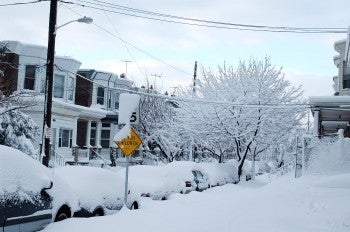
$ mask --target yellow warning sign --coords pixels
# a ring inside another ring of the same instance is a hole
[[[142,140],[141,139],[135,131],[131,128],[130,136],[127,137],[120,141],[116,141],[117,146],[121,149],[125,156],[129,156],[130,155],[142,144]]]

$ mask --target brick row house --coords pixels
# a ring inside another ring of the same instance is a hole
[[[350,137],[350,29],[349,27],[347,38],[339,41],[335,41],[334,48],[338,54],[334,57],[334,63],[338,70],[338,75],[332,78],[334,82],[333,87],[335,92],[334,96],[309,97],[309,101],[314,119],[314,134],[318,136],[336,135],[339,129],[343,129],[345,137]]]
[[[103,159],[108,160],[111,148],[117,147],[112,140],[117,130],[118,106],[118,101],[121,90],[114,89],[132,89],[133,82],[126,79],[123,75],[119,76],[113,73],[84,69],[80,70],[81,62],[69,57],[55,56],[54,80],[53,93],[52,120],[52,134],[51,139],[53,154],[51,155],[60,157],[67,161],[71,161],[74,159],[72,155],[79,148],[94,148],[93,150],[98,152],[98,156]],[[22,110],[31,117],[42,129],[44,113],[44,98],[46,67],[45,69],[47,48],[41,46],[26,44],[16,41],[0,41],[0,62],[0,69],[4,74],[1,78],[0,90],[7,96],[14,91],[23,89],[30,90],[36,95],[35,99],[36,105]],[[36,140],[35,147],[39,149],[42,141],[41,135]]]

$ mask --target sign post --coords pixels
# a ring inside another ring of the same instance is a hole
[[[127,207],[127,203],[128,187],[128,182],[129,166],[129,156],[127,156],[126,159],[126,167],[125,182],[125,186],[124,199],[124,203],[125,207]]]
[[[131,135],[125,138],[120,141],[116,141],[117,146],[120,148],[126,157],[126,166],[125,185],[125,190],[124,201],[126,207],[127,205],[128,185],[129,162],[129,158],[132,153],[142,144],[142,140],[141,139],[135,131],[131,128],[130,134]]]

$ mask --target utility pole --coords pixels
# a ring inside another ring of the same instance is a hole
[[[194,69],[193,82],[193,94],[195,94],[196,90],[196,84],[197,70],[197,61],[195,61]]]
[[[50,153],[51,128],[52,108],[53,81],[54,69],[55,42],[56,32],[57,10],[57,0],[51,0],[50,7],[49,29],[48,38],[47,62],[46,65],[46,86],[45,90],[46,98],[46,106],[44,116],[45,130],[42,132],[45,133],[45,141],[44,139],[45,144],[44,148],[45,154],[42,161],[43,165],[47,166],[49,165]]]

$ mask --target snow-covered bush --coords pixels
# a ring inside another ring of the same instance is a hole
[[[29,155],[33,156],[36,152],[33,145],[34,140],[39,133],[39,127],[32,119],[29,115],[27,115],[19,110],[26,107],[34,103],[25,104],[21,103],[20,98],[25,97],[31,96],[32,93],[24,92],[15,92],[10,96],[6,97],[2,96],[0,100],[0,145],[4,145],[15,148]]]
[[[350,138],[337,139],[333,142],[332,140],[325,138],[327,139],[314,139],[313,146],[309,155],[306,172],[311,173],[327,174],[334,173],[341,173],[350,172]]]

